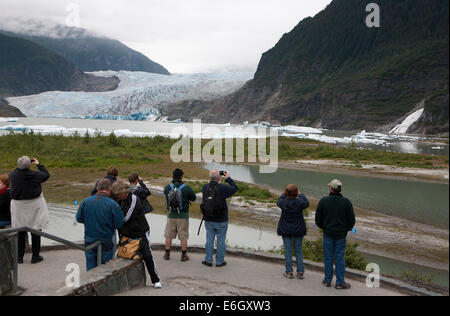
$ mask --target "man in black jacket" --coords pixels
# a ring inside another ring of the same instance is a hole
[[[342,183],[338,180],[333,180],[329,185],[330,192],[329,196],[323,198],[319,203],[317,208],[315,220],[318,227],[323,230],[324,264],[325,262],[325,278],[323,283],[326,287],[330,287],[333,277],[333,263],[335,258],[336,266],[336,289],[350,289],[351,285],[345,282],[345,262],[346,240],[348,232],[352,230],[355,225],[355,215],[351,201],[342,196]]]
[[[219,195],[219,200],[218,202],[222,204],[222,211],[215,216],[204,216],[205,226],[207,234],[206,239],[206,254],[205,261],[201,262],[206,266],[210,267],[212,266],[214,246],[214,242],[217,235],[217,242],[216,265],[218,267],[222,267],[226,265],[226,261],[224,261],[226,253],[226,236],[228,228],[228,206],[226,200],[236,193],[238,191],[238,187],[231,178],[229,173],[225,172],[223,175],[227,184],[219,184],[221,177],[220,171],[215,170],[210,171],[210,178],[211,180],[209,184],[205,184],[202,191],[204,197],[211,186],[217,188]]]
[[[146,218],[144,208],[139,197],[130,192],[130,186],[122,180],[118,180],[114,184],[112,189],[113,193],[117,196],[119,204],[123,213],[125,223],[119,231],[119,235],[132,239],[141,239],[141,249],[142,256],[155,288],[161,288],[160,279],[158,275],[151,247],[150,236],[150,228]]]
[[[151,197],[151,192],[145,184],[143,180],[138,174],[134,173],[133,173],[128,176],[128,179],[130,183],[130,187],[131,193],[132,193],[139,197],[142,203],[142,205],[146,214],[150,213],[154,210],[152,206],[147,199],[150,195]]]

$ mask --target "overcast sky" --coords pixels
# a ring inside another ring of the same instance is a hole
[[[161,64],[173,73],[202,72],[224,70],[255,70],[262,53],[273,47],[283,34],[289,31],[305,17],[313,16],[326,7],[332,0],[119,0],[80,0],[76,1],[56,0],[0,0],[0,19],[4,17],[15,17],[44,19],[63,24],[67,21],[67,5],[74,3],[79,5],[81,27],[118,40],[143,53],[153,60]]]

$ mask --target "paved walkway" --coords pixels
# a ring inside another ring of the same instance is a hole
[[[33,265],[30,263],[31,259],[31,254],[25,255],[24,264],[20,264],[18,278],[19,287],[25,289],[24,295],[34,295],[34,292],[51,289],[57,289],[57,287],[63,284],[68,274],[65,270],[67,265],[71,263],[76,263],[79,265],[81,274],[82,273],[86,272],[85,263],[85,257],[83,251],[73,250],[64,250],[60,251],[54,251],[44,252],[41,254],[44,258],[44,262]]]
[[[226,259],[228,265],[221,268],[214,267],[210,268],[202,265],[203,255],[195,253],[189,254],[192,260],[183,264],[180,260],[180,253],[173,252],[171,261],[162,260],[163,252],[155,251],[154,253],[158,271],[161,277],[163,289],[152,289],[148,276],[148,287],[121,294],[123,296],[164,296],[168,295],[183,296],[274,296],[282,295],[311,296],[396,296],[401,294],[391,290],[383,289],[369,289],[361,282],[349,280],[353,287],[350,291],[338,291],[333,288],[325,288],[321,283],[323,274],[313,271],[306,271],[304,280],[293,279],[289,280],[283,277],[284,265],[259,261],[237,257],[230,257]]]
[[[348,291],[338,291],[333,288],[326,288],[321,285],[322,274],[314,271],[307,271],[304,280],[287,280],[282,275],[285,266],[274,263],[270,263],[237,257],[227,257],[228,266],[221,268],[214,267],[210,268],[200,265],[204,255],[194,253],[190,253],[191,261],[182,264],[179,252],[173,252],[171,261],[162,260],[163,252],[155,250],[154,254],[158,270],[162,280],[163,289],[153,289],[149,283],[146,288],[138,289],[122,294],[124,296],[164,296],[168,295],[183,296],[206,296],[219,295],[240,296],[244,295],[251,296],[272,296],[283,295],[306,296],[352,296],[356,295],[371,296],[385,296],[402,295],[392,290],[384,289],[369,289],[361,282],[349,280],[353,287]],[[76,263],[80,265],[81,273],[85,272],[85,265],[84,255],[81,251],[69,250],[53,251],[43,253],[45,261],[36,265],[31,265],[29,255],[25,257],[25,263],[19,266],[19,285],[26,290],[24,295],[31,295],[39,290],[54,289],[63,284],[68,274],[65,270],[68,263]]]

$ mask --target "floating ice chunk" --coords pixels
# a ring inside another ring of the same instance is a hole
[[[6,118],[0,117],[0,122],[16,122],[20,119],[16,118]]]
[[[275,129],[280,130],[284,132],[291,133],[310,134],[323,134],[323,131],[319,129],[315,128],[308,127],[296,126],[289,125],[289,126],[276,127]]]
[[[305,134],[298,133],[300,134],[294,134],[283,132],[281,136],[284,137],[290,137],[299,138],[303,139],[307,137],[306,136]]]

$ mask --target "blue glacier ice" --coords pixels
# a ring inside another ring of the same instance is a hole
[[[161,116],[160,111],[163,107],[175,102],[192,99],[209,100],[221,97],[234,92],[242,86],[253,77],[253,73],[245,72],[210,73],[188,74],[176,74],[169,76],[140,72],[118,71],[102,71],[91,73],[102,77],[118,76],[120,80],[119,86],[116,90],[108,92],[71,92],[53,91],[30,96],[14,97],[6,99],[10,104],[20,109],[26,116],[35,117],[105,119],[112,120],[157,120]]]

